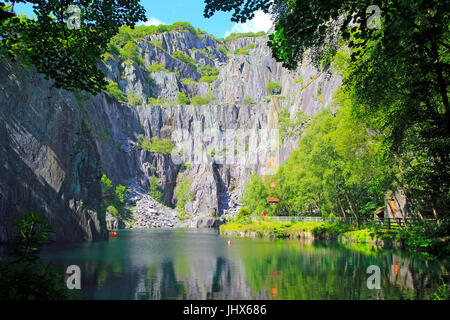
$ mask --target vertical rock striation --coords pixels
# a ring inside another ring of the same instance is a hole
[[[101,239],[105,237],[105,218],[96,216],[96,208],[101,197],[99,178],[104,172],[115,184],[127,184],[131,178],[148,191],[151,177],[157,176],[165,205],[173,208],[178,204],[177,193],[182,179],[189,180],[191,198],[184,207],[191,220],[230,215],[239,209],[239,199],[252,172],[267,174],[268,161],[275,156],[279,163],[285,161],[296,146],[299,135],[273,142],[264,130],[278,129],[278,113],[287,108],[292,120],[300,109],[311,116],[332,102],[332,93],[340,84],[340,77],[329,72],[319,72],[310,64],[304,63],[295,71],[286,70],[272,58],[265,37],[237,39],[228,43],[221,43],[207,35],[196,36],[188,32],[166,32],[137,41],[144,65],[123,62],[116,56],[101,64],[108,80],[118,82],[118,87],[129,97],[133,97],[133,105],[118,102],[104,93],[89,97],[53,88],[52,83],[30,69],[23,69],[4,60],[0,65],[0,75],[4,80],[0,86],[0,240],[7,241],[14,235],[8,221],[28,211],[44,211],[57,229],[55,241],[68,241]],[[175,147],[170,154],[141,149],[138,141],[143,138],[149,141],[153,138],[171,140]],[[201,64],[221,69],[217,78],[213,83],[197,82],[201,77],[198,68]],[[191,99],[196,96],[208,98],[208,105],[179,105],[176,101],[180,91]],[[175,51],[182,51],[197,63],[197,69],[172,56]],[[279,92],[269,92],[265,89],[270,81],[280,85]],[[149,72],[147,66],[161,64],[167,71]],[[248,54],[234,54],[235,49],[248,49]],[[149,98],[161,101],[160,105],[148,105]],[[271,142],[270,152],[258,147]],[[192,83],[184,81],[188,77]]]

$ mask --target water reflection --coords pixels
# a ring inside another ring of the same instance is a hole
[[[427,298],[441,282],[441,277],[449,272],[442,264],[427,262],[397,251],[379,250],[362,245],[346,246],[334,243],[315,243],[286,240],[273,241],[260,239],[233,238],[229,247],[227,238],[218,236],[216,232],[176,230],[154,230],[150,231],[120,231],[119,236],[104,242],[85,243],[62,248],[51,247],[45,250],[44,258],[65,270],[69,264],[80,265],[82,272],[82,291],[86,299],[384,299]],[[381,270],[381,290],[371,290],[367,288],[367,268],[371,265],[378,265]]]

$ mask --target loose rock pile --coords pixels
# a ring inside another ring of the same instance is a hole
[[[172,228],[180,225],[180,222],[177,217],[178,216],[178,212],[167,207],[159,203],[148,194],[145,189],[132,181],[128,185],[128,193],[129,195],[128,200],[130,205],[134,204],[135,208],[133,211],[133,217],[134,221],[130,226],[131,229],[153,228]]]

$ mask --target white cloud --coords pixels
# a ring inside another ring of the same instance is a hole
[[[262,31],[266,32],[269,31],[273,24],[269,14],[267,14],[261,11],[256,11],[253,19],[248,21],[244,23],[237,23],[232,26],[231,30],[225,32],[224,38],[233,33],[239,33],[258,32]]]
[[[163,24],[161,25],[165,25],[165,23],[158,19],[150,16],[148,19],[148,21],[141,24],[141,25],[150,26],[157,26]]]

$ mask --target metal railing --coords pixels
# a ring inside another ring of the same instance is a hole
[[[305,222],[312,222],[341,223],[359,225],[376,225],[383,226],[389,229],[395,229],[402,228],[409,225],[414,224],[421,224],[424,222],[430,222],[435,223],[437,220],[433,219],[420,220],[416,218],[408,217],[410,218],[386,218],[384,217],[372,219],[368,219],[364,218],[356,219],[352,217],[319,217],[297,216],[270,216],[266,217],[256,216],[252,216],[252,220],[256,221],[267,220],[269,219],[273,221],[282,222],[290,222],[294,221]]]

